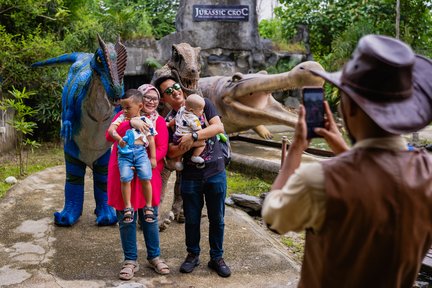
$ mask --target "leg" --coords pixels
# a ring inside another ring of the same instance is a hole
[[[180,172],[176,172],[176,178],[174,188],[174,198],[171,210],[174,214],[174,216],[177,221],[177,222],[182,223],[184,222],[183,201],[181,191],[181,174]]]
[[[125,208],[123,211],[123,220],[125,223],[129,223],[133,222],[134,218],[134,209],[131,204],[131,182],[134,176],[134,173],[132,169],[133,165],[131,155],[118,154],[118,164],[120,176],[121,186],[121,190],[123,201]]]
[[[226,188],[227,188],[225,171],[209,178],[204,186],[204,190],[209,221],[209,232],[210,254],[211,259],[208,263],[208,267],[214,270],[222,277],[229,277],[231,274],[230,268],[226,264],[223,258],[224,221]]]
[[[60,212],[54,212],[54,224],[61,226],[71,226],[77,222],[82,213],[83,208],[84,194],[84,179],[86,166],[84,163],[70,155],[65,151],[66,176],[65,193],[65,202],[63,210]]]
[[[147,207],[152,207],[152,189],[151,182],[148,180],[141,180],[142,188],[146,204]]]
[[[188,254],[185,260],[180,267],[180,272],[185,273],[191,273],[198,264],[199,266],[200,242],[200,231],[201,213],[203,206],[203,201],[204,201],[202,192],[203,184],[202,180],[183,180],[181,184],[181,191],[183,199],[183,203],[185,216],[185,235]]]
[[[167,274],[170,272],[169,268],[160,257],[160,249],[159,234],[158,225],[156,221],[152,223],[146,222],[144,219],[144,214],[142,209],[139,209],[138,212],[139,217],[141,220],[142,225],[141,225],[146,247],[147,253],[147,259],[149,263],[149,266],[153,268],[157,273],[162,274]],[[158,214],[158,207],[153,207],[156,218]]]
[[[203,193],[203,184],[201,180],[183,180],[181,184],[181,193],[183,200],[183,205],[185,217],[185,235],[187,250],[188,252],[196,255],[200,255],[200,230],[201,214],[204,202]]]
[[[123,251],[124,255],[124,260],[122,270],[120,271],[119,278],[123,280],[128,280],[132,278],[134,274],[139,268],[137,261],[137,256],[136,229],[136,221],[134,220],[130,223],[125,223],[123,220],[124,216],[122,211],[116,211],[118,221],[119,225],[120,238]]]
[[[191,161],[198,164],[202,164],[204,163],[204,159],[200,156],[204,150],[206,146],[205,141],[203,140],[198,141],[194,142],[193,147],[195,147],[192,154]]]
[[[96,204],[95,212],[96,216],[96,221],[97,225],[103,226],[108,225],[113,225],[117,223],[117,219],[116,214],[114,209],[107,204],[107,186],[108,164],[110,153],[110,149],[106,153],[93,163],[93,169],[94,191],[94,196]]]
[[[223,257],[224,222],[225,209],[226,183],[226,176],[225,171],[214,176],[210,177],[204,185],[204,191],[209,221],[209,233],[210,255],[212,259],[217,259]]]
[[[152,189],[151,182],[148,180],[141,180],[143,193],[148,196],[144,196],[146,201],[146,205],[144,209],[143,208],[144,217],[144,221],[150,223],[156,222],[157,217],[155,215],[154,210],[152,206]],[[150,196],[150,199],[147,198]]]
[[[131,182],[121,182],[121,191],[124,204],[124,205],[126,208],[130,208],[132,206],[131,203]]]

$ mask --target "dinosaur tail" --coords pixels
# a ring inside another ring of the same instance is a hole
[[[52,58],[37,62],[32,64],[31,67],[37,67],[50,65],[57,64],[72,63],[76,62],[78,58],[83,53],[77,52],[73,52],[75,53],[64,54],[57,57]]]

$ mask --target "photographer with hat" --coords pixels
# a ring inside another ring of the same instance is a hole
[[[281,233],[306,230],[306,243],[299,287],[413,287],[423,259],[432,243],[432,157],[422,149],[408,150],[408,146],[401,134],[417,131],[432,122],[432,62],[427,58],[414,54],[410,47],[401,41],[387,36],[368,35],[361,38],[351,58],[341,72],[331,73],[311,71],[339,88],[341,94],[340,109],[345,126],[354,147],[348,149],[335,123],[328,104],[324,103],[326,113],[325,128],[316,128],[315,132],[324,138],[337,156],[327,161],[300,164],[302,152],[309,146],[304,108],[300,106],[299,117],[294,138],[280,172],[272,186],[272,190],[266,198],[262,209],[263,219],[271,229]]]

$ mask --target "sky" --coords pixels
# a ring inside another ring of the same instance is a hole
[[[258,17],[258,21],[260,21],[263,19],[269,19],[273,18],[272,12],[275,7],[277,7],[278,3],[278,1],[276,0],[257,0],[257,7]]]

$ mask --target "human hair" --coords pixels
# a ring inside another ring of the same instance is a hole
[[[170,75],[165,75],[167,76],[162,76],[158,78],[154,81],[154,85],[158,90],[161,97],[163,98],[164,91],[162,91],[160,85],[167,80],[172,80],[176,82],[177,82],[177,79]]]
[[[131,98],[134,103],[138,104],[142,103],[143,99],[143,95],[142,94],[139,90],[135,89],[128,89],[125,93],[124,97],[121,99],[123,100]]]
[[[203,98],[200,95],[196,94],[192,94],[188,96],[185,101],[185,105],[186,109],[200,109],[204,108],[205,104],[205,102]]]

